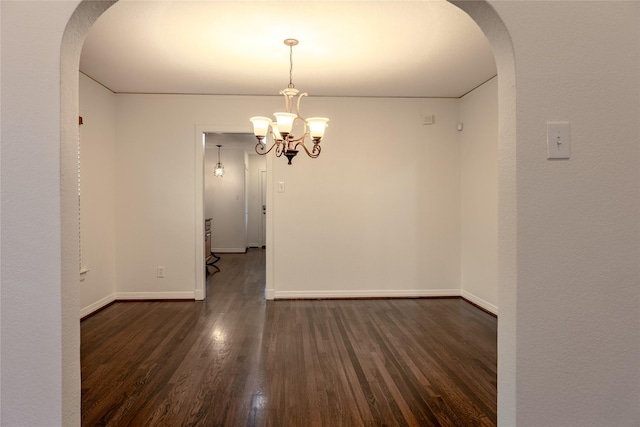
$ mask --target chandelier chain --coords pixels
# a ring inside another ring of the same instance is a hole
[[[295,88],[295,86],[293,83],[292,79],[293,61],[293,55],[292,50],[293,52],[293,47],[294,46],[290,45],[290,68],[289,73],[290,79],[289,83],[288,88]]]

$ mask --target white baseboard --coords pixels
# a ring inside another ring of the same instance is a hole
[[[438,297],[462,297],[497,316],[498,312],[497,306],[486,301],[467,291],[458,289],[433,289],[429,290],[419,289],[389,290],[350,290],[306,291],[278,291],[271,289],[265,289],[265,296],[267,300],[276,299],[312,299],[335,298],[403,298]]]
[[[461,295],[462,297],[484,309],[497,316],[498,314],[498,307],[484,300],[469,292],[465,290],[461,290]]]
[[[80,319],[102,308],[116,300],[116,295],[117,294],[113,293],[85,307],[80,310]]]
[[[453,289],[441,289],[429,290],[417,289],[395,290],[343,290],[321,291],[277,291],[273,289],[265,289],[265,296],[266,300],[283,299],[311,299],[334,298],[381,298],[442,297],[456,297],[460,296],[490,312],[498,316],[498,307],[486,301],[465,290]],[[80,319],[117,300],[146,300],[188,299],[203,300],[202,292],[182,291],[184,292],[119,292],[111,294],[85,307],[80,310]]]
[[[109,295],[85,307],[80,310],[80,319],[100,309],[117,300],[160,300],[183,299],[192,300],[197,299],[197,293],[188,291],[184,292],[117,292]],[[204,299],[202,294],[199,299]]]
[[[334,298],[403,298],[436,297],[459,297],[461,294],[459,289],[433,289],[429,290],[421,289],[385,290],[344,290],[310,291],[277,291],[271,290],[274,299],[311,299]],[[267,299],[269,299],[268,295],[269,289],[267,292]]]
[[[195,300],[195,291],[183,291],[181,292],[115,292],[116,300],[142,300],[146,299],[153,300],[186,299],[190,299]]]
[[[242,247],[244,248],[212,248],[212,252],[217,254],[232,253],[244,253],[246,252],[246,248]]]
[[[203,290],[195,290],[194,295],[194,299],[200,301],[205,299],[204,292]]]

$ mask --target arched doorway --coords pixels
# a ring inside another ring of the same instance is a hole
[[[514,68],[512,48],[508,34],[496,13],[486,2],[460,2],[455,4],[468,13],[483,30],[491,42],[498,65],[500,110],[500,206],[499,210],[500,246],[500,298],[501,320],[499,328],[499,378],[500,396],[499,401],[500,419],[505,422],[515,417],[515,347],[515,282],[514,278],[515,262],[512,249],[515,244],[515,201],[511,190],[515,182],[515,159],[511,154],[515,148],[515,109]],[[97,5],[84,0],[75,12],[67,28],[62,49],[62,163],[62,189],[75,186],[74,175],[68,172],[75,169],[76,159],[73,149],[75,145],[78,104],[77,65],[83,40],[91,25],[111,3],[103,2]],[[73,312],[73,305],[77,298],[77,273],[74,268],[77,250],[72,243],[68,243],[67,249],[63,254],[63,310]],[[63,361],[69,372],[78,371],[77,348],[77,320],[68,315],[63,324]],[[62,202],[63,242],[77,242],[77,201],[68,195]],[[63,391],[63,399],[67,407],[73,408],[79,392],[79,376],[75,374],[75,380],[67,381]]]
[[[516,425],[516,383],[515,360],[516,326],[516,263],[515,250],[517,237],[515,188],[516,180],[515,152],[516,148],[515,85],[515,60],[510,36],[502,21],[493,8],[485,1],[472,2],[460,1],[450,1],[467,13],[482,29],[492,46],[498,71],[499,130],[498,189],[498,304],[500,311],[500,319],[498,326],[498,425]]]

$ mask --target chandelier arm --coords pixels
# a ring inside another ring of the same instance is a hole
[[[304,96],[308,96],[308,93],[304,92],[304,93],[299,94],[297,102],[297,107],[296,105],[297,111],[296,109],[298,117],[302,117],[300,115],[300,105],[301,101]]]
[[[261,144],[263,143],[259,142],[256,145],[255,150],[257,154],[261,155],[265,155],[272,151],[275,146],[279,144],[276,143],[273,143],[271,147],[266,151],[264,151],[265,149],[266,144]]]
[[[293,139],[291,142],[295,143],[294,149],[297,149],[298,146],[301,145],[304,147],[305,139],[307,138],[308,134],[305,128],[305,133],[300,137],[296,139]]]
[[[280,93],[281,94],[284,96],[285,100],[285,112],[291,113],[292,101],[289,95],[283,90],[281,90]]]
[[[299,143],[304,141],[304,139],[308,136],[308,132],[306,120],[299,115],[298,113],[297,116],[294,120],[294,124],[297,120],[302,121],[303,127],[303,131],[301,136],[297,138],[293,138],[293,135],[290,135],[290,141],[292,142]]]
[[[313,158],[317,158],[320,155],[321,149],[320,145],[314,143],[314,146],[311,151],[308,150],[304,143],[305,142],[300,142],[296,145],[296,149],[298,146],[302,146],[302,147],[309,157]]]

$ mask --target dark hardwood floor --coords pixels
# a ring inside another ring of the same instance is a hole
[[[264,250],[252,249],[246,254],[224,254],[219,264],[221,271],[209,277],[207,301],[147,302],[118,302],[86,319],[81,323],[82,419],[83,426],[416,426],[491,426],[496,424],[496,335],[497,319],[461,299],[409,299],[264,301]]]

